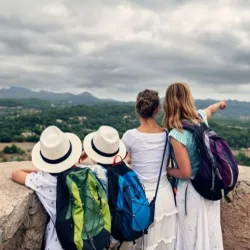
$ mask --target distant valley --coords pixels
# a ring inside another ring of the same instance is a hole
[[[115,127],[119,132],[121,137],[126,130],[139,126],[139,122],[135,113],[134,102],[120,102],[115,100],[105,99],[100,99],[87,92],[77,95],[66,93],[62,94],[42,91],[38,92],[33,91],[23,88],[14,87],[9,89],[0,89],[0,161],[13,161],[30,160],[30,153],[33,146],[38,140],[44,128],[50,125],[55,125],[64,131],[76,133],[82,139],[89,133],[97,129],[101,125],[109,125]],[[237,160],[240,164],[250,166],[250,103],[228,100],[228,108],[223,111],[219,111],[209,123],[212,128],[227,141],[237,155]],[[198,109],[206,107],[216,101],[214,100],[196,100],[195,103]],[[163,114],[162,110],[157,118],[158,124],[162,125]],[[161,99],[162,104],[164,99]]]
[[[134,102],[121,102],[117,100],[107,99],[100,99],[88,92],[84,92],[80,94],[76,95],[71,93],[57,93],[45,91],[41,91],[37,92],[25,88],[19,87],[12,87],[8,89],[0,89],[0,106],[16,107],[18,106],[41,109],[41,108],[53,106],[58,106],[62,107],[76,105],[96,105],[100,104],[129,105],[134,105]],[[233,100],[228,100],[228,108],[223,111],[219,111],[216,115],[216,117],[229,118],[234,118],[244,120],[250,120],[250,102],[244,102]],[[195,102],[197,109],[208,107],[207,106],[217,101],[209,99],[205,100],[197,99]],[[163,97],[161,101],[163,104]]]

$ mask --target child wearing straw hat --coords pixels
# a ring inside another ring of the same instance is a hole
[[[94,132],[87,135],[84,140],[83,145],[84,151],[80,158],[79,163],[83,164],[82,167],[89,167],[96,175],[102,183],[107,193],[108,189],[107,170],[100,165],[111,165],[117,162],[116,161],[123,160],[126,156],[126,151],[125,146],[121,140],[120,140],[118,132],[113,127],[107,126],[101,126],[98,130]],[[111,238],[111,243],[110,248],[112,249],[119,245],[119,242],[112,237]]]
[[[56,217],[56,200],[57,174],[74,167],[80,156],[82,151],[82,144],[80,139],[75,134],[69,133],[64,133],[58,128],[54,126],[51,126],[46,128],[41,135],[40,140],[34,147],[32,151],[32,161],[34,165],[38,170],[37,172],[32,170],[19,170],[13,171],[11,177],[14,182],[25,185],[35,191],[44,207],[49,214],[50,220],[47,226],[45,236],[45,250],[64,250],[59,242],[54,224]]]

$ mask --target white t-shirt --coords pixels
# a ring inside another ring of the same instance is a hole
[[[38,172],[36,173],[32,173],[27,175],[25,185],[35,191],[48,214],[49,214],[50,218],[50,220],[47,226],[45,234],[46,243],[45,246],[45,250],[63,250],[60,243],[59,242],[54,224],[56,220],[56,193],[57,179],[56,177],[44,172]],[[52,217],[53,223],[51,220]]]
[[[131,160],[133,169],[141,180],[154,180],[158,178],[162,160],[163,156],[164,148],[167,136],[166,132],[149,134],[151,133],[142,133],[135,129],[131,129],[124,133],[122,140],[126,147],[127,152],[131,152]],[[167,163],[169,155],[169,145],[168,143],[162,171],[162,176],[166,176],[167,172]]]

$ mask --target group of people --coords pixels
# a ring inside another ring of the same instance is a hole
[[[222,234],[220,220],[220,201],[213,201],[205,199],[194,189],[190,180],[197,170],[200,159],[199,149],[192,133],[182,128],[182,121],[188,121],[195,124],[206,123],[217,110],[226,108],[226,102],[222,101],[210,106],[203,110],[196,110],[193,97],[188,85],[184,83],[174,83],[167,88],[164,103],[164,128],[157,124],[156,118],[161,108],[158,92],[146,89],[138,94],[135,108],[140,121],[140,127],[126,131],[120,140],[118,132],[114,128],[107,126],[101,126],[99,130],[88,135],[84,139],[83,144],[76,134],[64,133],[58,128],[53,125],[45,129],[41,135],[40,140],[34,147],[32,151],[32,162],[38,171],[27,169],[12,171],[12,180],[20,184],[24,184],[35,191],[50,217],[45,233],[46,239],[45,250],[62,250],[54,225],[56,218],[56,208],[57,174],[79,165],[92,169],[105,187],[108,185],[106,171],[101,165],[114,163],[118,156],[132,166],[140,181],[145,188],[146,196],[150,202],[154,197],[160,170],[165,143],[167,138],[167,148],[164,160],[164,167],[161,173],[158,193],[155,205],[154,223],[150,227],[143,240],[145,250],[223,250]],[[177,189],[173,193],[173,188],[169,181],[170,176],[178,179]],[[178,167],[173,168],[169,167],[170,151],[172,153]],[[140,241],[136,245],[130,244],[129,249],[142,249]],[[119,243],[112,238],[110,247],[114,247]]]

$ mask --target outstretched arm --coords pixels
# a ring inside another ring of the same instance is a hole
[[[190,160],[189,157],[188,153],[184,145],[182,144],[172,137],[171,138],[171,143],[173,147],[175,157],[178,167],[179,168],[168,168],[168,175],[171,176],[178,178],[187,179],[189,179],[190,178],[192,173]]]
[[[216,103],[212,105],[211,105],[205,109],[204,108],[205,113],[206,111],[207,119],[209,119],[216,113],[218,109],[224,109],[228,106],[227,105],[226,101],[221,101]]]
[[[25,184],[26,178],[28,174],[28,173],[22,170],[15,170],[17,171],[13,171],[11,175],[11,179],[15,182],[23,185]]]
[[[21,169],[12,171],[11,178],[14,182],[24,185],[26,180],[27,175],[34,172],[37,172],[37,169],[33,168],[34,169]]]

